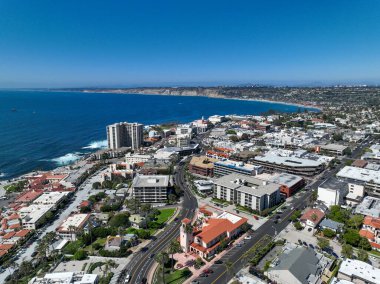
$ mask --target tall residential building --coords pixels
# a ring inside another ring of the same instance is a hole
[[[108,148],[114,150],[123,147],[130,147],[133,149],[137,149],[142,146],[143,138],[143,125],[138,123],[120,122],[107,126],[107,130]]]

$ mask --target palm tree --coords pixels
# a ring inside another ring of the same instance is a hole
[[[233,266],[234,264],[230,261],[229,260],[224,263],[224,264],[226,271],[226,283],[228,283],[228,276],[231,275],[232,271],[233,273]]]
[[[185,232],[188,233],[192,233],[193,231],[193,226],[190,224],[186,224],[185,227]]]
[[[165,284],[165,271],[164,267],[167,262],[168,262],[169,258],[168,254],[165,252],[161,252],[156,255],[155,259],[162,267],[162,280],[164,284]]]
[[[68,225],[68,230],[70,234],[72,242],[74,240],[74,236],[73,236],[75,232],[76,228],[75,226],[71,225],[69,227]]]
[[[115,268],[116,266],[116,262],[110,259],[107,259],[105,262],[104,267],[105,265],[104,271],[103,269],[104,274],[104,278],[107,275],[110,269],[111,268]]]
[[[178,252],[181,252],[181,247],[180,243],[176,240],[171,240],[173,241],[169,244],[168,251],[170,255],[171,253],[171,269],[173,272],[174,266],[174,254]]]

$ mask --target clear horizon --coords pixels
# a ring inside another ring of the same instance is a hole
[[[313,2],[296,0],[291,2],[275,1],[228,1],[194,1],[187,3],[176,1],[112,1],[108,3],[101,1],[76,1],[54,2],[44,0],[15,2],[10,0],[0,2],[0,88],[58,88],[186,86],[210,86],[252,84],[287,86],[380,85],[380,38],[380,1],[323,1]]]

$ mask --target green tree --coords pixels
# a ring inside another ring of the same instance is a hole
[[[353,249],[351,245],[347,244],[343,244],[342,247],[341,253],[343,257],[348,258],[352,258],[353,254]]]
[[[110,219],[109,224],[109,226],[117,228],[121,227],[122,228],[126,228],[130,226],[130,224],[129,220],[130,214],[128,213],[118,213],[120,214],[116,214]]]
[[[330,212],[327,217],[332,220],[336,221],[337,222],[344,223],[348,220],[350,216],[350,212],[347,210],[342,208],[338,205],[334,205],[330,207]]]
[[[233,265],[234,265],[231,261],[227,260],[224,264],[224,265],[226,272],[226,283],[228,283],[228,278],[233,272]]]
[[[168,262],[169,258],[168,254],[165,252],[161,252],[156,255],[155,260],[161,265],[162,271],[162,282],[165,284],[165,267],[164,267],[167,262]]]
[[[347,222],[347,226],[351,228],[358,229],[360,228],[363,223],[364,217],[362,215],[356,214],[358,215],[353,215]]]
[[[303,227],[299,221],[298,221],[293,224],[297,231],[298,230],[302,230],[303,228]]]
[[[361,249],[360,248],[357,254],[358,259],[362,261],[367,262],[368,260],[368,254],[365,250]]]
[[[343,238],[343,240],[348,244],[356,247],[358,246],[361,239],[361,237],[358,232],[357,230],[349,229],[344,233]]]
[[[324,228],[322,232],[324,236],[328,238],[332,238],[336,236],[336,235],[335,231],[332,230],[328,228]]]
[[[73,257],[76,260],[83,260],[87,258],[87,252],[83,250],[79,250],[76,252],[75,253]]]
[[[329,240],[324,238],[320,238],[316,239],[319,241],[317,243],[319,247],[323,250],[327,249],[328,247],[329,249],[330,244]]]
[[[174,254],[182,251],[180,243],[176,240],[172,240],[170,244],[169,243],[168,251],[170,255],[171,253],[171,269],[173,272],[174,268]]]
[[[101,183],[99,182],[95,182],[92,184],[92,188],[94,189],[98,189],[101,188]]]
[[[368,240],[367,238],[361,237],[359,242],[358,247],[359,247],[364,250],[367,250],[368,251],[372,249],[371,245]]]

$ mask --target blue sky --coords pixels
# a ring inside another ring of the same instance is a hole
[[[295,84],[306,83],[365,82],[380,83],[380,1],[375,0],[315,1],[304,0],[300,1],[267,0],[233,1],[181,1],[145,1],[141,0],[101,1],[1,0],[0,5],[0,87],[56,87],[166,85],[199,85],[253,83]]]

